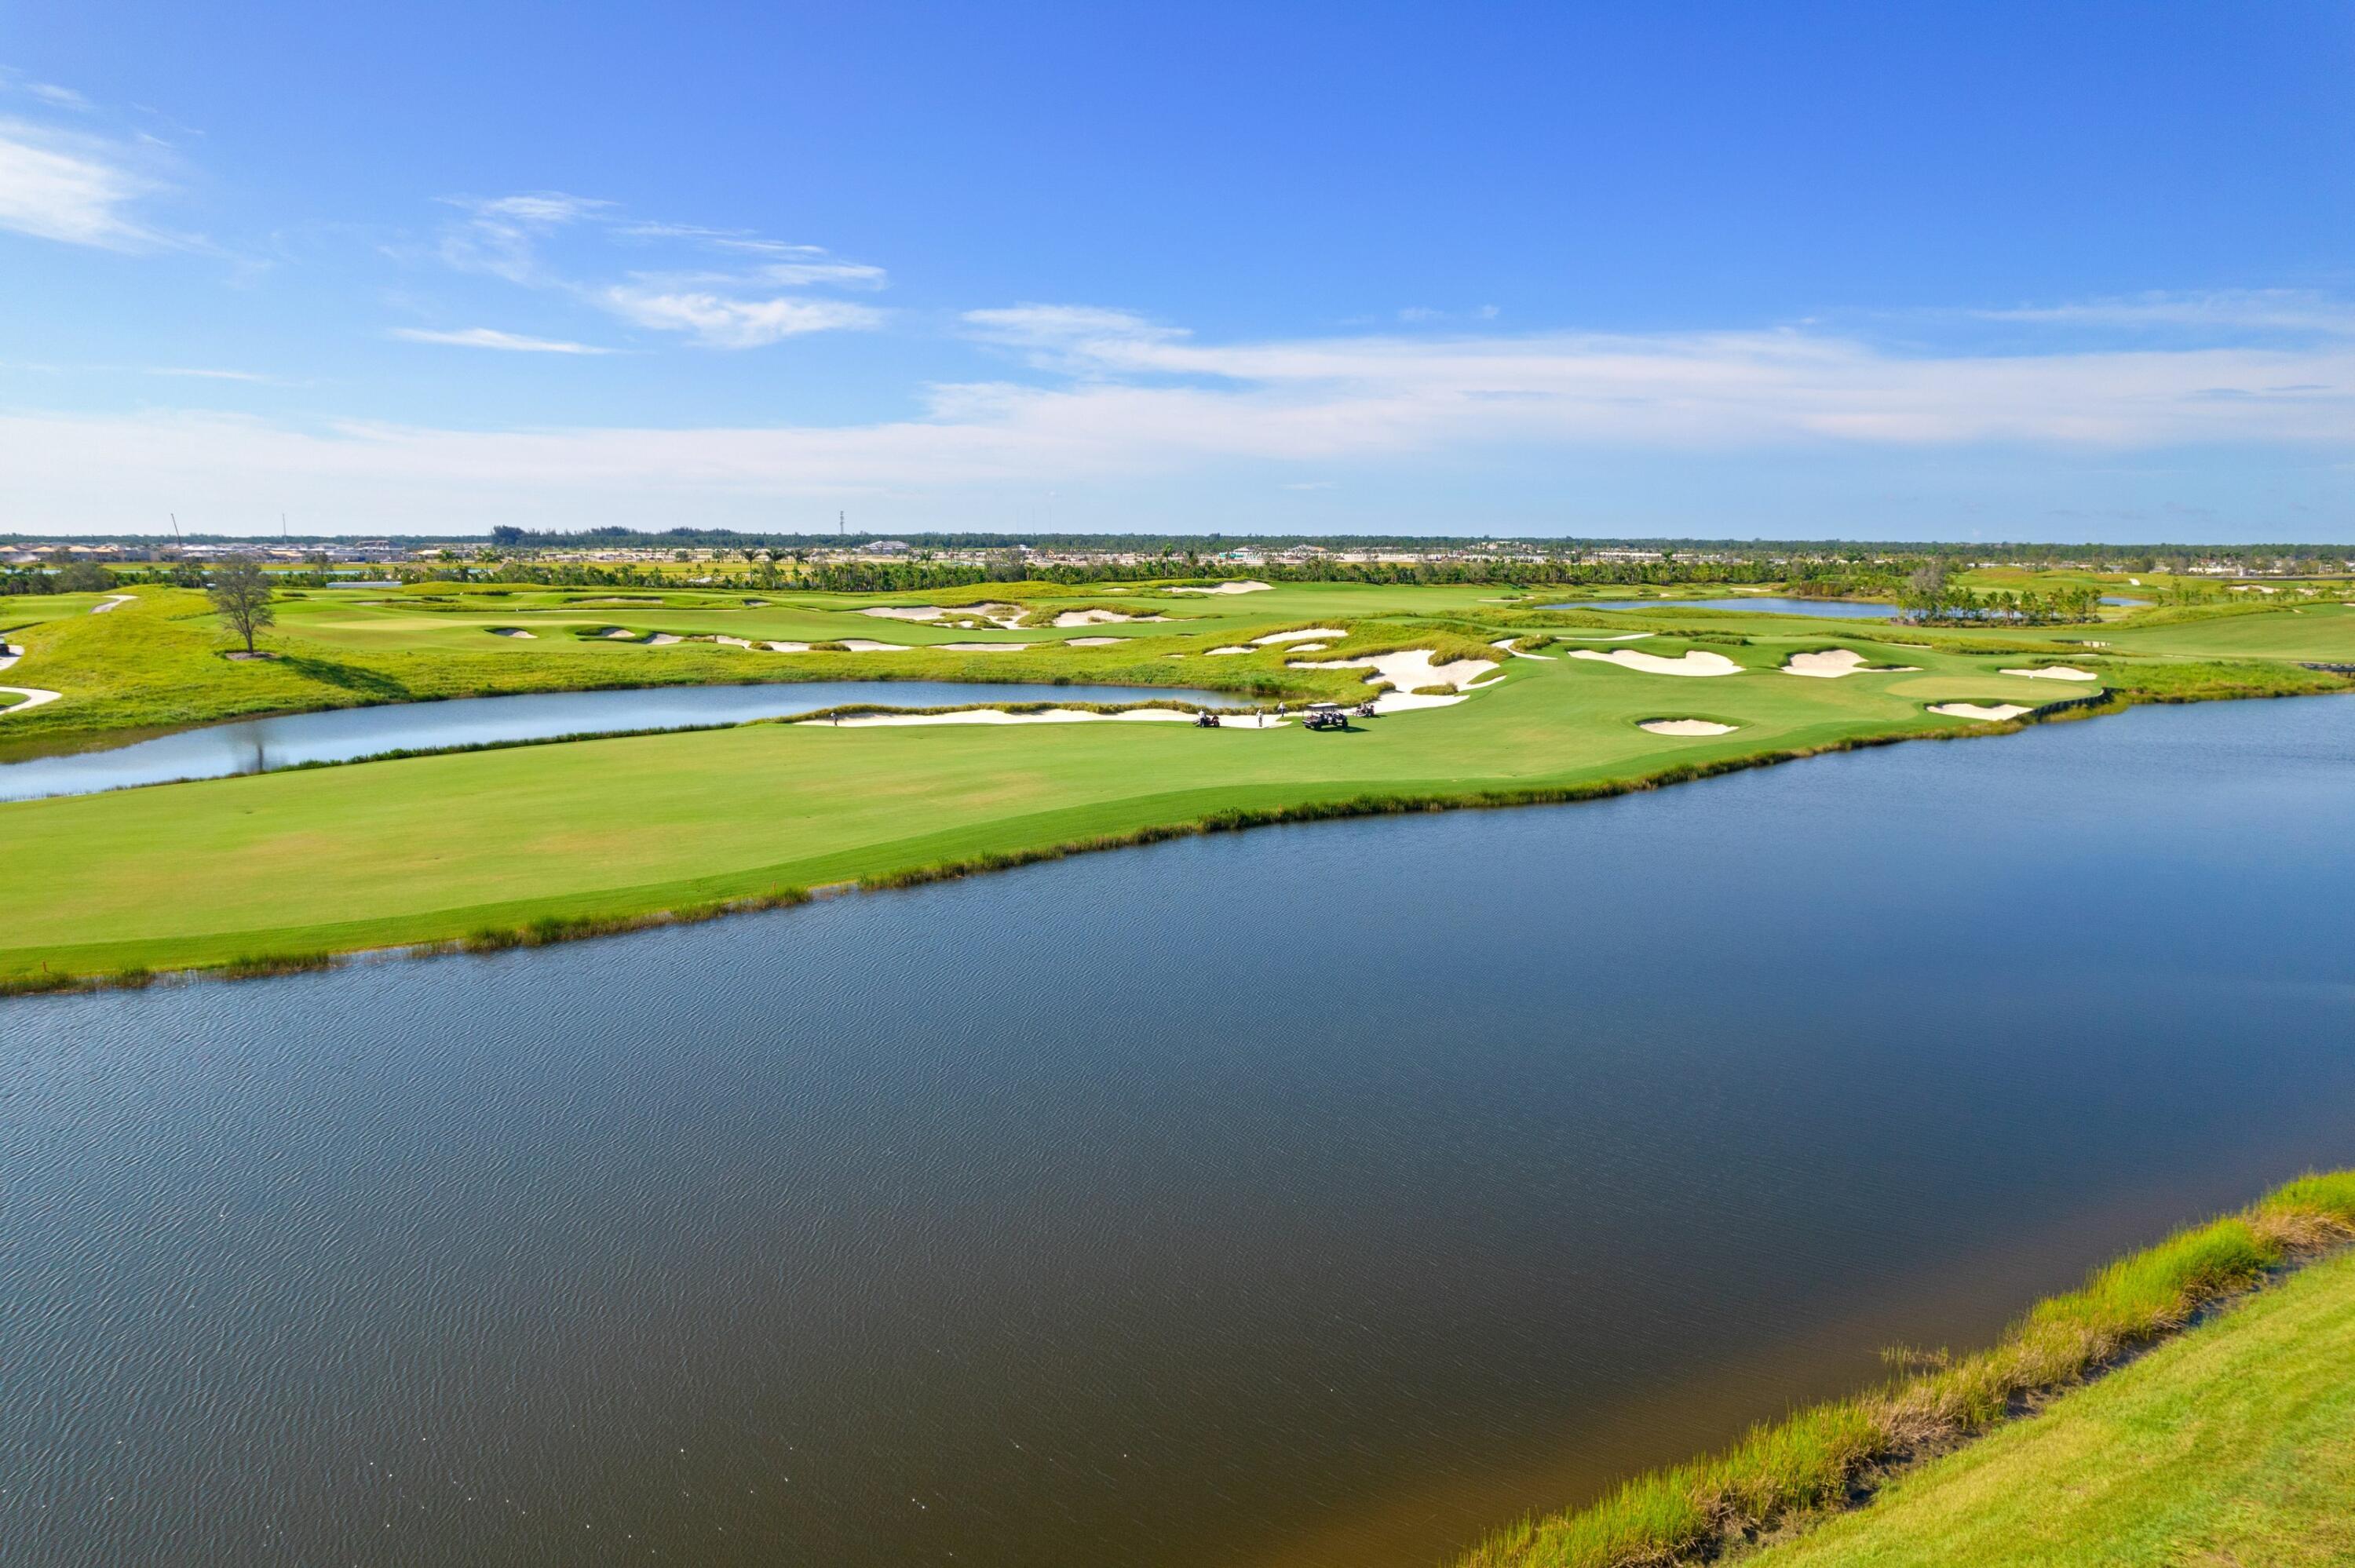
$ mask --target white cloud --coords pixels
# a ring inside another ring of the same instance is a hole
[[[528,336],[485,327],[451,330],[435,330],[417,328],[393,328],[388,335],[407,341],[517,352],[568,355],[602,355],[613,352],[608,348],[569,341]]]
[[[745,299],[701,291],[666,291],[638,286],[617,285],[603,291],[601,302],[622,318],[652,330],[682,333],[710,347],[746,348],[768,345],[787,337],[825,331],[868,329],[881,324],[882,313],[870,307],[844,302],[782,297]]]
[[[127,151],[93,138],[62,135],[22,122],[0,120],[0,228],[59,242],[122,251],[150,249],[176,242],[135,218],[132,205],[158,188],[152,179],[135,170]]]
[[[1042,383],[960,382],[928,387],[918,416],[870,424],[463,430],[370,423],[310,429],[199,414],[0,418],[0,491],[27,526],[92,525],[184,493],[222,514],[260,505],[257,484],[306,512],[381,528],[422,515],[458,528],[524,514],[646,524],[684,515],[741,515],[775,498],[924,495],[958,499],[1000,488],[1194,478],[1294,466],[1302,491],[1449,462],[1511,453],[1551,462],[1587,454],[1849,453],[1893,450],[2106,454],[2175,449],[2267,448],[2311,468],[2355,452],[2355,341],[2026,353],[1910,353],[1816,329],[1657,334],[1391,334],[1209,344],[1124,311],[1037,303],[964,315],[974,336],[1047,355],[1069,373]],[[868,307],[841,301],[766,300],[621,288],[608,306],[644,325],[730,347],[874,322]],[[402,334],[510,348],[539,342],[482,330],[434,335],[411,328]]]

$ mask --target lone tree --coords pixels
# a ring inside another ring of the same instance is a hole
[[[218,613],[243,637],[247,654],[253,654],[256,632],[274,623],[273,588],[268,576],[251,557],[240,556],[228,558],[215,569],[208,594]]]

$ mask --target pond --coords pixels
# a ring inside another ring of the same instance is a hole
[[[1889,619],[1898,612],[1894,604],[1766,596],[1682,600],[1646,599],[1600,601],[1574,601],[1544,607],[1558,609],[1646,610],[1701,610],[1769,612],[1839,619]]]
[[[2154,601],[2148,599],[2122,596],[2101,596],[2099,601],[2102,605],[2122,607],[2147,607]]]
[[[2034,1295],[2072,1286],[2092,1262],[2355,1152],[2355,979],[2342,914],[2355,874],[2355,699],[2156,707],[1998,738],[1878,747],[1593,804],[1365,821],[1182,841],[927,888],[504,957],[384,963],[278,980],[0,1002],[0,1141],[8,1167],[0,1319],[0,1554],[15,1568],[115,1563],[804,1563],[836,1568],[1426,1568],[1484,1530],[1879,1374],[1878,1346],[1983,1344]]]
[[[848,681],[712,685],[552,693],[357,707],[209,726],[110,748],[0,764],[0,801],[84,793],[138,785],[260,772],[308,763],[352,760],[390,752],[610,732],[680,728],[789,716],[854,703],[914,708],[985,704],[1057,703],[1124,704],[1167,699],[1214,706],[1247,705],[1247,700],[1201,690],[1106,685],[898,681]]]

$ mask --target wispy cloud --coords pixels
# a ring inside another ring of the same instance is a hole
[[[1983,320],[2050,326],[2196,329],[2224,331],[2270,331],[2340,336],[2355,334],[2355,306],[2319,292],[2298,290],[2257,290],[2196,292],[2151,292],[2080,302],[1973,311],[1969,314]]]
[[[64,132],[19,120],[0,119],[0,228],[58,242],[119,251],[156,249],[186,242],[143,222],[134,210],[138,203],[160,190],[161,183],[141,164],[153,162],[130,147],[93,136]]]
[[[613,286],[600,296],[605,306],[621,318],[651,330],[685,334],[697,342],[711,347],[739,349],[762,346],[793,336],[826,331],[868,329],[881,324],[882,312],[848,302],[783,297],[736,298],[706,291],[665,292],[638,286]]]
[[[803,293],[813,289],[880,290],[888,281],[883,268],[835,257],[822,248],[767,239],[749,231],[622,217],[617,203],[556,191],[492,198],[445,198],[467,216],[444,231],[438,251],[442,260],[454,268],[570,296],[640,329],[680,334],[701,345],[727,349],[754,348],[816,332],[867,329],[881,324],[884,313],[873,308]],[[596,267],[575,248],[572,267],[559,270],[544,260],[553,237],[566,229],[584,230],[590,241],[655,243],[700,253],[701,266],[626,272],[619,282],[583,281]]]
[[[438,330],[417,328],[392,328],[389,335],[405,341],[525,353],[591,355],[611,354],[612,349],[576,342],[531,336],[485,327],[449,330]]]

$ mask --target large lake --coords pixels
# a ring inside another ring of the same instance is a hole
[[[1484,1528],[1876,1375],[1878,1346],[1983,1343],[2033,1295],[2071,1285],[2089,1264],[2310,1167],[2355,1161],[2355,698],[2155,708],[2024,733],[1839,755],[1599,804],[1339,823],[1168,843],[915,891],[498,958],[387,963],[282,980],[1,1003],[0,1558],[15,1568],[107,1564],[805,1563],[837,1568],[1423,1568]]]
[[[790,716],[857,703],[911,708],[985,704],[1190,702],[1208,706],[1235,705],[1247,700],[1191,689],[1103,685],[868,680],[662,687],[553,693],[377,705],[263,718],[205,726],[110,748],[0,764],[0,801],[93,792],[124,787],[252,773],[305,764],[353,760],[396,751],[543,739],[591,733],[683,728]]]

